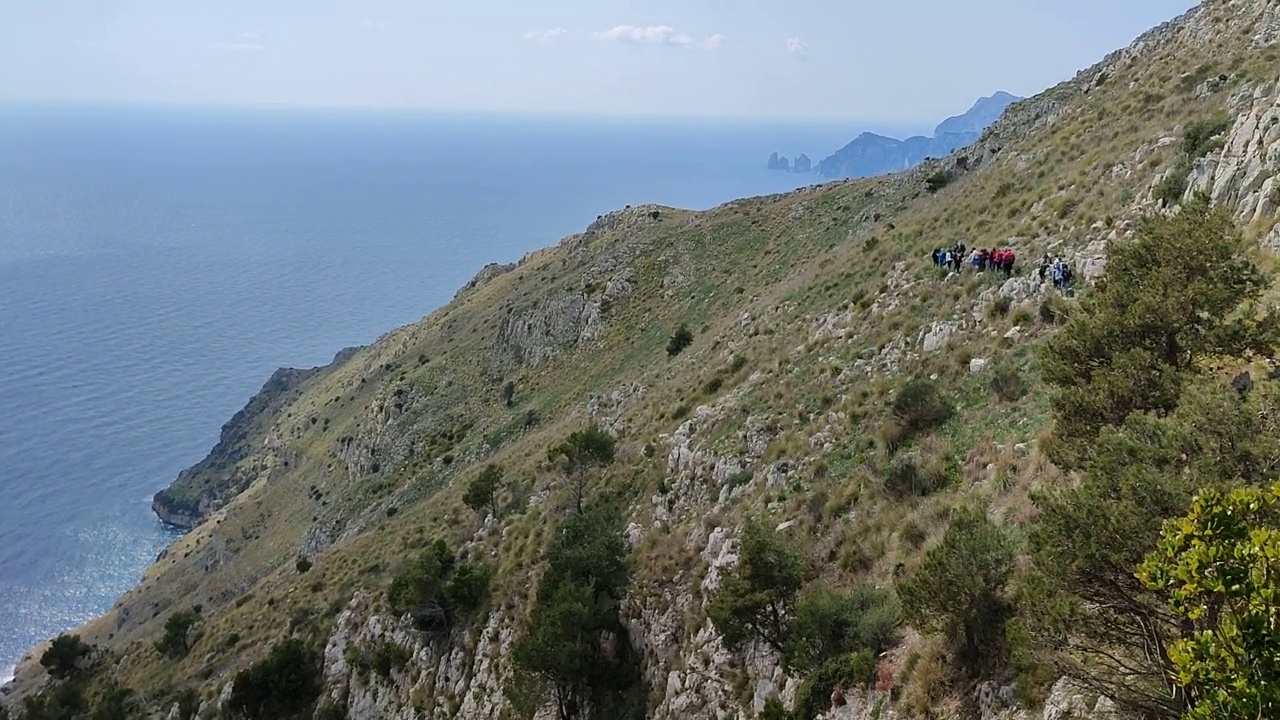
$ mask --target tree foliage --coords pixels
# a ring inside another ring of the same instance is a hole
[[[1133,570],[1155,548],[1164,519],[1182,515],[1197,488],[1256,483],[1272,476],[1280,464],[1280,391],[1268,382],[1246,392],[1232,389],[1216,368],[1242,365],[1255,355],[1277,347],[1276,317],[1258,308],[1266,283],[1258,267],[1245,255],[1243,240],[1227,215],[1201,200],[1187,204],[1179,214],[1146,220],[1132,242],[1113,244],[1104,278],[1041,355],[1042,375],[1055,386],[1055,434],[1050,457],[1068,469],[1086,471],[1082,482],[1048,489],[1034,496],[1040,514],[1029,536],[1032,564],[1022,580],[1019,629],[1043,662],[1108,696],[1137,717],[1174,718],[1188,708],[1189,698],[1171,679],[1168,649],[1184,632],[1184,624],[1159,594],[1139,581]]]
[[[442,540],[436,540],[423,552],[409,561],[392,580],[387,592],[389,602],[394,612],[411,615],[420,629],[447,633],[454,621],[481,607],[487,598],[492,572],[487,565],[458,564],[453,553]]]
[[[288,639],[274,646],[266,658],[235,675],[227,706],[234,717],[250,720],[277,720],[308,717],[321,692],[321,658],[318,652],[299,639]]]
[[[642,699],[634,695],[639,686],[639,667],[619,618],[618,605],[629,584],[620,514],[615,508],[597,508],[585,513],[568,516],[563,522],[558,536],[547,554],[548,566],[541,580],[526,632],[516,643],[513,657],[522,669],[545,682],[554,695],[560,720],[584,717],[617,718],[643,711]],[[520,685],[526,692],[543,686],[531,678]]]
[[[1138,570],[1138,576],[1150,589],[1169,594],[1171,609],[1192,628],[1167,648],[1178,682],[1185,690],[1190,707],[1187,720],[1252,720],[1265,717],[1280,717],[1280,483],[1268,489],[1246,488],[1228,492],[1209,490],[1194,500],[1186,516],[1166,523],[1159,546]]]
[[[163,636],[156,644],[157,650],[162,654],[175,659],[185,657],[189,652],[193,643],[191,631],[198,622],[200,616],[192,609],[184,609],[172,612],[166,620]]]
[[[941,630],[951,647],[968,670],[976,672],[997,665],[1006,654],[1004,627],[1013,610],[1006,596],[1006,588],[1012,569],[1014,554],[1013,546],[1000,528],[995,525],[981,509],[963,508],[954,514],[940,544],[930,549],[918,567],[897,586],[905,617],[919,628]]]
[[[738,564],[723,576],[708,609],[708,615],[728,645],[739,649],[753,639],[762,640],[781,652],[786,647],[788,624],[795,612],[797,596],[804,583],[811,577],[812,569],[798,548],[789,539],[759,521],[747,523],[741,536]]]
[[[497,496],[503,480],[503,469],[495,464],[489,464],[474,478],[468,484],[463,500],[466,505],[478,514],[487,511],[497,518],[498,514]]]
[[[586,428],[572,433],[562,442],[549,452],[549,460],[562,462],[565,471],[573,485],[575,507],[578,513],[582,513],[586,486],[590,472],[593,468],[606,466],[614,462],[616,438],[593,423]]]
[[[677,355],[692,344],[694,338],[692,333],[688,327],[682,324],[676,330],[670,338],[666,348],[668,356],[673,357]]]
[[[79,635],[62,634],[55,638],[48,649],[41,656],[40,663],[54,679],[66,679],[76,674],[82,661],[89,657],[94,648],[83,642]]]
[[[1189,203],[1177,215],[1146,218],[1133,241],[1110,244],[1106,272],[1066,326],[1050,340],[1041,358],[1042,376],[1057,389],[1054,404],[1056,430],[1055,461],[1074,467],[1086,462],[1091,442],[1104,426],[1118,426],[1133,412],[1172,412],[1188,379],[1211,358],[1269,355],[1280,341],[1276,316],[1259,310],[1259,301],[1268,283],[1256,264],[1246,255],[1243,237],[1225,210],[1211,208],[1204,199]]]
[[[819,582],[801,594],[797,602],[794,619],[787,628],[783,656],[789,668],[809,671],[832,659],[865,650],[876,656],[888,648],[892,641],[898,624],[899,607],[891,594],[868,585],[855,586],[848,594],[838,592]]]

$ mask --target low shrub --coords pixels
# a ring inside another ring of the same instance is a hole
[[[670,338],[666,348],[667,354],[671,357],[676,356],[690,345],[693,340],[693,335],[687,326],[682,324],[673,334]]]
[[[797,720],[812,720],[829,708],[831,694],[836,689],[850,688],[870,684],[875,677],[876,659],[871,650],[867,649],[830,660],[819,667],[807,678],[802,682],[796,693],[793,716]]]

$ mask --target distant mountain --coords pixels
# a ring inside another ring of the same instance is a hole
[[[902,140],[867,132],[863,133],[838,151],[817,164],[815,171],[826,178],[854,178],[874,176],[908,169],[931,157],[940,157],[977,140],[984,129],[996,121],[1007,107],[1021,98],[1001,91],[989,97],[981,98],[964,114],[948,118],[937,126],[933,137],[915,136]]]
[[[947,134],[960,133],[980,134],[987,127],[995,122],[1009,105],[1021,98],[1003,91],[999,91],[991,96],[981,98],[964,114],[950,117],[938,125],[935,130],[935,137]]]

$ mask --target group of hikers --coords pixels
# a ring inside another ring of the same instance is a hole
[[[967,260],[976,271],[985,272],[989,270],[1003,273],[1007,278],[1012,275],[1016,257],[1013,249],[981,248],[970,253],[963,243],[957,243],[951,249],[936,248],[933,253],[934,264],[940,267],[946,267],[956,272],[960,271]]]
[[[1058,257],[1050,258],[1049,254],[1045,253],[1041,260],[1038,275],[1041,283],[1045,282],[1046,276],[1050,277],[1055,288],[1065,293],[1069,291],[1073,275],[1070,265]]]
[[[936,248],[931,255],[936,266],[959,272],[967,261],[977,272],[1002,272],[1006,278],[1012,276],[1017,254],[1010,248],[982,248],[970,252],[963,242],[958,242],[950,248]],[[1069,264],[1059,257],[1052,257],[1046,252],[1039,265],[1038,274],[1041,284],[1050,278],[1055,288],[1065,293],[1070,290],[1073,274]]]

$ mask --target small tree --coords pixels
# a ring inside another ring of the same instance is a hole
[[[507,407],[511,407],[514,401],[515,387],[515,383],[512,381],[507,381],[502,388],[502,399]]]
[[[321,659],[319,653],[298,639],[288,639],[274,646],[266,658],[235,675],[227,706],[232,716],[249,720],[279,720],[285,718],[300,718],[309,716],[313,707],[321,692]]]
[[[693,334],[687,326],[682,323],[670,338],[666,348],[667,354],[671,357],[676,356],[690,345],[693,341]]]
[[[79,635],[72,635],[62,634],[53,640],[49,648],[42,654],[40,663],[54,679],[65,679],[77,673],[80,662],[92,653],[93,647],[83,642]]]
[[[192,609],[177,610],[170,614],[166,621],[163,635],[160,640],[156,642],[156,649],[162,654],[175,659],[183,658],[189,653],[192,644],[191,631],[199,619],[199,615]]]
[[[550,451],[549,458],[553,461],[562,460],[567,475],[573,485],[575,507],[578,513],[582,514],[584,496],[590,470],[596,467],[608,465],[614,461],[616,438],[593,423],[585,429],[570,434],[565,440]]]
[[[1167,649],[1179,683],[1184,689],[1191,709],[1184,717],[1190,720],[1250,720],[1280,716],[1280,572],[1280,483],[1268,489],[1247,488],[1228,492],[1210,490],[1194,500],[1187,516],[1167,522],[1158,548],[1138,570],[1138,576],[1149,588],[1168,593],[1172,610],[1191,626]]]
[[[782,652],[786,645],[788,620],[794,615],[797,593],[811,574],[811,569],[800,551],[789,541],[774,530],[758,522],[750,522],[743,530],[738,564],[721,579],[721,583],[711,600],[707,614],[730,647],[740,648],[756,637]]]
[[[478,514],[487,511],[497,518],[498,514],[497,494],[503,480],[503,469],[495,464],[488,464],[479,475],[471,480],[464,495],[463,501],[467,506]]]
[[[976,671],[997,661],[1004,649],[1004,625],[1011,613],[1011,606],[1003,595],[1011,572],[1014,556],[1013,548],[1004,533],[980,509],[970,508],[956,512],[940,544],[927,552],[922,562],[906,580],[897,586],[906,618],[920,629],[935,629],[942,632],[969,671]]]
[[[548,567],[541,580],[526,634],[515,643],[514,656],[519,667],[546,682],[542,684],[527,678],[521,683],[522,695],[547,687],[554,693],[559,720],[579,718],[590,708],[597,717],[620,717],[629,713],[608,711],[617,706],[617,696],[639,686],[638,672],[617,609],[629,582],[619,511],[612,508],[600,508],[567,517],[547,555]],[[533,706],[532,698],[525,697],[526,705]]]

